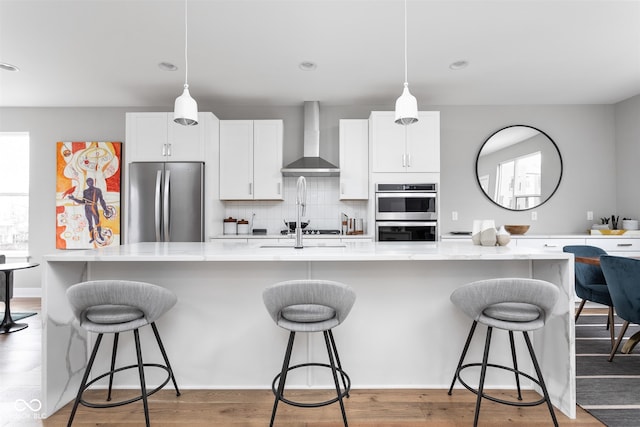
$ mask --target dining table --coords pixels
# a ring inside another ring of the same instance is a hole
[[[5,307],[3,319],[0,325],[0,334],[6,334],[18,331],[28,327],[28,323],[18,323],[14,321],[11,315],[11,309],[10,304],[11,298],[11,291],[13,288],[13,271],[31,268],[38,266],[38,263],[28,262],[23,262],[21,263],[14,263],[0,264],[0,272],[2,272],[4,276],[5,291],[4,296]]]
[[[633,349],[640,341],[640,331],[635,333],[626,341],[621,350],[622,354],[627,354],[631,353]],[[577,262],[596,266],[600,266],[600,257],[589,257],[575,256],[575,262]],[[640,258],[636,257],[631,257],[633,258],[640,259]]]

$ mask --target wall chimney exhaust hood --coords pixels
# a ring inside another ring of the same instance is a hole
[[[319,124],[319,101],[304,101],[304,144],[303,157],[293,162],[281,169],[283,176],[301,176],[312,177],[335,176],[339,176],[339,168],[319,156],[320,139]]]

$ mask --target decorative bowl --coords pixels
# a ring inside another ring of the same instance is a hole
[[[515,235],[521,235],[526,233],[530,227],[530,225],[504,225],[504,227],[510,234]]]
[[[599,230],[599,233],[605,235],[622,235],[628,230],[619,230],[601,229],[603,230]]]

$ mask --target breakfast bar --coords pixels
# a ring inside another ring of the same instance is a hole
[[[351,376],[354,389],[376,388],[441,389],[446,394],[471,323],[448,299],[453,289],[475,280],[502,277],[523,277],[547,280],[560,288],[560,298],[546,327],[531,336],[554,405],[570,418],[575,418],[575,379],[573,255],[526,248],[475,246],[467,242],[395,243],[355,241],[337,245],[308,245],[304,249],[247,242],[224,241],[205,243],[141,243],[84,251],[61,251],[45,256],[42,308],[44,317],[42,376],[44,417],[55,412],[74,398],[94,339],[75,323],[64,293],[69,286],[85,280],[122,279],[151,282],[170,289],[178,296],[178,304],[157,322],[181,389],[268,389],[281,361],[288,334],[274,327],[262,302],[262,289],[275,282],[293,279],[326,279],[348,283],[358,295],[348,321],[335,330],[342,361]],[[321,339],[310,335],[296,342],[296,363],[326,357]],[[286,380],[294,388],[330,388],[332,383],[312,370]],[[514,388],[513,374],[494,371],[487,375],[486,388]],[[498,362],[510,363],[508,336],[496,333],[492,353]],[[117,387],[138,388],[136,374],[121,374]],[[133,343],[123,338],[118,346],[125,362],[127,353],[134,359]],[[532,369],[523,344],[517,341],[521,369]],[[469,355],[477,359],[482,353],[483,339],[472,342]],[[108,368],[109,358],[106,354],[95,365]],[[148,382],[160,380],[161,374],[149,371]],[[153,347],[142,349],[154,358]]]

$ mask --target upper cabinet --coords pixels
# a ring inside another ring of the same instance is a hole
[[[399,125],[394,122],[395,116],[394,111],[384,112],[373,111],[370,116],[369,126],[372,154],[372,172],[440,172],[440,112],[419,112],[419,119],[416,123],[406,126]]]
[[[368,120],[364,119],[340,119],[339,124],[340,188],[340,199],[345,200],[368,199]]]
[[[199,112],[199,124],[194,126],[184,126],[173,122],[173,113],[159,112],[134,112],[126,114],[126,148],[127,162],[140,161],[205,161],[205,152],[206,130],[205,121],[214,118],[212,113]]]
[[[283,158],[283,120],[220,120],[220,200],[283,200],[283,180],[281,171]]]

